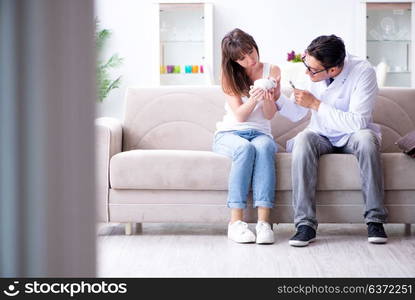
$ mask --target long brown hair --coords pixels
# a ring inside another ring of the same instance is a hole
[[[243,56],[251,51],[255,48],[259,55],[258,47],[253,37],[240,29],[236,28],[226,34],[221,43],[222,54],[221,73],[221,84],[224,92],[230,95],[247,96],[249,92],[249,88],[253,83],[246,73],[243,67],[236,62],[238,60],[243,58]]]

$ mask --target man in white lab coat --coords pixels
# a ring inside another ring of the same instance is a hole
[[[380,130],[378,126],[372,123],[372,114],[378,90],[375,71],[368,62],[346,53],[343,40],[334,35],[318,37],[311,42],[306,51],[303,62],[307,68],[306,72],[310,79],[309,86],[303,90],[294,88],[294,99],[288,99],[282,95],[277,101],[279,112],[293,121],[301,120],[310,109],[312,113],[310,122],[306,129],[300,133],[292,140],[287,143],[287,149],[292,152],[292,176],[294,219],[297,232],[288,242],[293,246],[306,246],[315,239],[318,224],[316,216],[315,195],[319,157],[324,154],[331,153],[349,153],[355,155],[359,164],[363,196],[365,204],[364,220],[368,226],[368,241],[372,243],[386,243],[387,239],[383,226],[387,218],[387,211],[383,204],[384,198],[383,175],[380,156]]]

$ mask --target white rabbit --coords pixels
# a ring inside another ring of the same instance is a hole
[[[254,87],[258,87],[262,89],[267,90],[276,87],[276,83],[274,79],[270,78],[263,78],[256,80],[254,83]]]

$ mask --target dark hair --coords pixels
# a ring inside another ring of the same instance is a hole
[[[309,45],[306,50],[307,54],[317,59],[326,69],[337,66],[342,67],[344,63],[345,55],[346,57],[345,46],[343,40],[339,37],[332,35],[327,36],[323,35],[316,38]]]
[[[222,54],[221,73],[221,83],[223,91],[228,94],[241,96],[249,94],[249,88],[253,83],[246,73],[243,67],[239,65],[236,61],[243,58],[243,56],[251,51],[255,48],[259,55],[258,47],[252,36],[237,28],[226,34],[221,43]]]

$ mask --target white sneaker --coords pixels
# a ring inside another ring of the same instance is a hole
[[[270,244],[274,243],[274,233],[269,223],[262,221],[258,221],[256,228],[257,237],[256,242],[258,244]]]
[[[238,243],[250,243],[255,242],[256,238],[254,233],[248,228],[248,224],[245,222],[238,220],[233,223],[228,225],[228,238]]]

